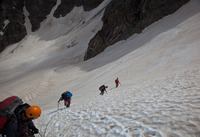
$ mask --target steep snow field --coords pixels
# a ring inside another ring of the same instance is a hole
[[[103,14],[102,10],[110,0],[106,0],[99,7],[89,12],[83,12],[81,7],[76,7],[68,16],[57,19],[53,18],[52,14],[61,1],[59,1],[45,21],[41,25],[41,29],[36,32],[30,32],[30,23],[27,17],[29,13],[24,9],[26,17],[26,25],[28,32],[28,36],[18,43],[6,49],[0,56],[0,101],[11,95],[17,95],[27,102],[31,105],[39,105],[42,109],[42,113],[41,117],[34,121],[37,127],[40,128],[40,136],[45,137],[66,137],[70,136],[91,137],[133,136],[150,137],[150,136],[163,137],[200,137],[200,32],[200,0],[192,0],[173,14],[151,25],[140,34],[134,35],[127,40],[121,41],[112,46],[108,47],[104,52],[87,61],[83,62],[83,58],[90,40],[102,26],[101,18]],[[62,92],[70,90],[73,94],[71,108],[65,108],[62,101],[59,106],[57,102]],[[100,97],[98,89],[101,84],[108,84],[108,93]],[[115,89],[114,80],[118,77],[122,85]]]
[[[52,136],[50,137],[59,136],[63,137],[66,136],[92,136],[90,137],[99,136],[104,136],[108,137],[115,136],[121,137],[122,136],[131,136],[135,137],[139,136],[143,136],[147,137],[151,136],[162,137],[160,136],[175,137],[182,136],[196,137],[200,137],[200,128],[199,126],[200,120],[199,116],[200,112],[200,98],[199,93],[200,89],[199,85],[200,79],[200,71],[199,67],[195,67],[192,69],[187,69],[159,78],[145,82],[145,83],[128,86],[122,84],[119,88],[113,88],[108,91],[108,93],[103,96],[96,95],[93,99],[88,99],[80,104],[73,101],[71,108],[67,109],[63,107],[59,110],[50,111],[46,111],[36,123],[40,127],[42,136]]]

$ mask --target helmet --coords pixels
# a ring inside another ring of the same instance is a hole
[[[105,87],[108,88],[108,86]]]
[[[27,118],[36,119],[41,115],[41,109],[37,106],[32,106],[28,107],[25,111],[26,115]]]

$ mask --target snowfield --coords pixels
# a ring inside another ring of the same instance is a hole
[[[72,101],[72,104],[70,110],[63,107],[58,110],[51,111],[47,111],[37,120],[36,124],[41,127],[40,132],[43,136],[53,137],[56,136],[66,137],[71,136],[80,136],[87,137],[85,136],[97,137],[101,136],[104,137],[117,136],[121,137],[126,136],[143,136],[148,137],[153,136],[160,137],[164,136],[171,137],[186,136],[195,137],[199,137],[200,133],[200,126],[199,128],[200,118],[199,116],[200,112],[200,85],[199,87],[200,79],[200,67],[195,67],[184,70],[152,80],[148,81],[147,82],[126,87],[123,83],[117,88],[113,87],[103,96],[96,95],[93,99],[88,99],[81,104],[78,104]]]
[[[103,14],[103,9],[110,0],[105,0],[100,6],[89,12],[82,11],[82,7],[77,7],[72,10],[70,14],[65,17],[57,19],[53,17],[53,12],[59,4],[60,0],[58,2],[46,20],[41,23],[41,28],[36,32],[31,32],[27,10],[24,9],[26,17],[26,25],[28,32],[28,36],[18,43],[12,45],[0,54],[0,100],[15,94],[31,105],[38,105],[42,110],[42,114],[38,119],[34,120],[35,125],[40,129],[40,134],[35,136],[50,137],[158,137],[200,137],[200,0],[192,0],[173,14],[166,17],[148,27],[140,34],[136,34],[126,40],[117,43],[107,48],[104,52],[89,60],[83,62],[83,58],[90,40],[102,26],[101,18]],[[62,93],[67,90],[73,93],[70,109],[63,106],[63,102],[57,103]],[[98,88],[103,84],[108,85],[108,92],[101,96]],[[118,77],[121,85],[116,89],[114,80]]]

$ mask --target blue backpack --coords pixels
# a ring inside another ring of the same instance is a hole
[[[68,97],[72,97],[72,93],[68,93],[67,92],[66,97],[70,98]]]
[[[72,93],[68,91],[67,91],[63,93],[62,96],[63,99],[72,97]]]

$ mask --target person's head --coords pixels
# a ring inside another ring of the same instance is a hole
[[[28,107],[25,111],[25,116],[29,119],[37,119],[41,114],[41,109],[37,106],[32,106]]]
[[[108,88],[108,86],[105,87]]]

